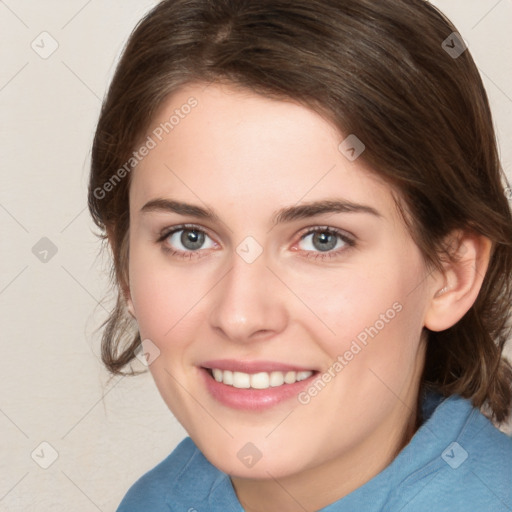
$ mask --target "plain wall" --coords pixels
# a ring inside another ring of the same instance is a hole
[[[119,377],[110,380],[100,361],[99,333],[95,331],[113,304],[104,298],[107,292],[108,260],[97,256],[100,246],[86,207],[86,196],[91,142],[103,97],[120,51],[135,24],[156,1],[145,0],[69,1],[6,0],[0,3],[0,110],[1,185],[0,192],[0,297],[2,353],[0,360],[0,423],[2,447],[0,466],[0,511],[113,511],[133,481],[168,455],[186,434],[163,402],[149,374],[133,378]],[[434,2],[452,19],[468,44],[482,74],[494,112],[503,163],[508,176],[512,178],[512,3],[508,0],[438,0]],[[47,58],[41,58],[57,44],[59,48]]]

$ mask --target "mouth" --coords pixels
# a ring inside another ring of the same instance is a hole
[[[207,391],[216,401],[229,408],[259,411],[267,409],[280,403],[297,397],[300,392],[310,385],[320,372],[319,370],[269,362],[244,362],[229,360],[220,360],[204,363],[199,367]]]
[[[293,384],[307,379],[314,375],[318,371],[312,370],[290,371],[279,371],[251,373],[247,373],[239,371],[225,370],[217,368],[204,368],[215,381],[239,389],[261,389],[261,390]]]

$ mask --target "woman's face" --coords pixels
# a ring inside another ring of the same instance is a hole
[[[220,469],[236,477],[255,478],[283,477],[351,460],[352,472],[370,472],[388,462],[414,412],[425,349],[421,334],[433,286],[421,256],[397,212],[389,187],[368,170],[357,156],[363,146],[352,137],[340,148],[343,139],[329,123],[313,111],[292,102],[277,101],[226,86],[197,84],[184,87],[164,104],[147,133],[140,163],[133,172],[130,193],[129,281],[132,307],[150,355],[150,370],[164,401],[208,459]]]

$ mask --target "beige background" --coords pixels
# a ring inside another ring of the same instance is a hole
[[[148,374],[135,378],[115,378],[110,381],[99,360],[99,335],[94,332],[112,303],[104,299],[107,289],[107,261],[97,256],[99,248],[86,207],[86,193],[90,147],[102,99],[119,53],[133,26],[155,2],[148,0],[71,0],[65,1],[0,0],[0,144],[1,150],[0,233],[1,237],[0,296],[2,356],[0,360],[0,427],[2,443],[0,466],[0,511],[113,511],[131,483],[166,456],[186,434],[167,409]],[[505,170],[512,177],[512,0],[440,0],[434,1],[455,23],[468,44],[481,71],[492,103]],[[31,250],[44,237],[50,239],[57,252],[47,254],[48,262],[41,262]],[[45,59],[39,56],[51,50],[58,43],[56,51]]]

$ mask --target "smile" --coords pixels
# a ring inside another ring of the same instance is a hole
[[[215,401],[229,408],[251,411],[262,411],[297,398],[298,394],[308,387],[319,374],[318,370],[278,362],[262,361],[216,360],[202,363],[199,368],[205,390]]]
[[[251,374],[237,371],[223,370],[214,368],[209,371],[213,377],[217,382],[240,389],[267,389],[271,387],[277,387],[290,384],[307,379],[313,375],[313,371],[290,371],[284,372],[280,371],[262,372]]]

